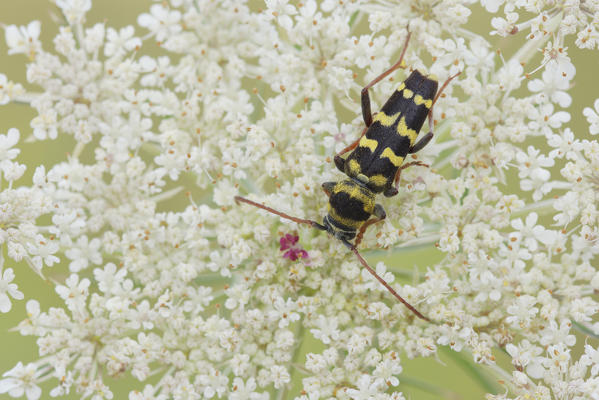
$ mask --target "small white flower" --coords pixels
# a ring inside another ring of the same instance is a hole
[[[552,190],[552,185],[549,180],[551,175],[549,171],[541,168],[536,168],[530,171],[530,176],[526,179],[522,179],[520,182],[520,188],[525,191],[533,191],[533,200],[538,201],[545,195]]]
[[[399,357],[395,355],[394,357],[386,359],[378,363],[374,371],[373,372],[373,376],[384,380],[387,386],[397,386],[399,383],[399,379],[395,376],[401,374],[403,369],[401,366]]]
[[[523,242],[526,247],[531,251],[535,251],[538,246],[538,241],[542,236],[546,229],[541,225],[537,225],[538,217],[537,213],[533,212],[528,215],[525,220],[524,224],[520,218],[519,218],[512,221],[511,224],[512,227],[520,232],[523,238]]]
[[[510,60],[507,64],[502,67],[497,73],[496,78],[500,85],[500,89],[509,92],[518,88],[519,88],[523,79],[523,72],[524,70],[521,64],[515,60]]]
[[[150,14],[146,13],[143,13],[138,17],[137,21],[139,25],[146,28],[156,35],[155,39],[160,42],[180,32],[182,28],[180,23],[181,17],[180,11],[176,10],[170,10],[162,4],[153,4],[150,8]]]
[[[381,302],[373,302],[368,305],[367,309],[368,317],[369,319],[382,320],[391,312],[391,309],[385,304]]]
[[[501,17],[496,17],[492,18],[491,25],[496,29],[490,32],[491,36],[496,34],[505,37],[512,34],[517,33],[517,27],[516,22],[519,17],[518,13],[512,12],[507,12],[505,19]],[[494,2],[498,0],[491,0],[491,3],[488,4],[492,6],[493,9],[495,4]],[[506,5],[506,9],[508,8]]]
[[[556,103],[565,108],[569,107],[572,101],[571,96],[566,91],[570,86],[570,80],[563,76],[559,69],[555,68],[546,68],[543,72],[542,79],[534,79],[528,82],[527,86],[530,91],[539,93],[540,102],[549,101]]]
[[[275,365],[270,368],[271,378],[273,382],[276,389],[281,389],[285,384],[290,383],[291,377],[287,369],[282,366]]]
[[[571,222],[580,212],[578,196],[572,192],[567,192],[565,195],[559,198],[554,202],[553,207],[561,213],[555,214],[553,218],[558,226],[565,226]]]
[[[584,108],[583,113],[587,120],[590,125],[589,131],[593,135],[599,134],[599,99],[596,99],[594,103],[594,110],[588,107]]]
[[[516,154],[516,159],[520,165],[519,168],[519,178],[526,178],[532,175],[534,170],[547,168],[554,165],[554,160],[542,154],[540,150],[532,146],[528,146],[527,153],[521,151]]]
[[[485,9],[489,12],[494,13],[498,11],[499,7],[503,4],[505,0],[482,0],[481,3]]]
[[[27,243],[29,253],[33,256],[32,260],[36,267],[41,270],[43,264],[48,266],[52,266],[61,260],[58,257],[54,255],[59,249],[58,243],[54,240],[49,240],[45,239],[42,235],[37,235],[34,242]]]
[[[18,362],[16,366],[3,374],[4,379],[0,379],[0,393],[7,393],[12,397],[22,397],[24,394],[28,400],[36,400],[40,398],[42,391],[40,387],[36,385],[37,373],[37,367],[33,362],[24,366],[21,362]]]
[[[19,179],[24,173],[26,169],[26,165],[8,161],[0,162],[0,169],[1,169],[5,179],[8,181],[15,181]]]
[[[108,28],[106,36],[107,40],[104,49],[104,55],[107,57],[114,57],[118,58],[130,51],[141,46],[141,40],[134,36],[135,32],[133,26],[126,26],[118,31],[112,28]]]
[[[278,321],[279,328],[283,328],[287,327],[291,323],[297,321],[300,317],[296,311],[297,307],[294,301],[290,297],[285,301],[282,297],[278,297],[274,301],[273,308],[275,308],[268,313],[269,319],[274,321]]]
[[[568,159],[574,160],[577,158],[577,154],[583,149],[582,143],[575,137],[574,133],[570,128],[566,128],[560,134],[552,135],[548,138],[548,144],[555,149],[549,153],[549,158],[563,158],[564,156]]]
[[[158,389],[151,385],[146,385],[142,392],[135,390],[129,392],[129,400],[167,400],[167,396],[163,394],[157,394]]]
[[[0,135],[0,161],[13,160],[20,153],[20,149],[12,148],[19,142],[19,133],[18,129],[14,128],[10,128],[6,135]]]
[[[79,238],[75,244],[64,253],[71,261],[69,268],[71,272],[78,272],[88,267],[90,263],[98,265],[102,262],[102,257],[100,252],[101,242],[97,237],[89,241],[88,237],[84,235]]]
[[[463,57],[466,65],[479,73],[486,73],[492,71],[494,67],[494,54],[490,50],[487,42],[483,40],[479,40],[475,39],[470,42],[469,48],[464,49]]]
[[[18,287],[16,283],[11,283],[15,276],[12,268],[8,268],[4,270],[0,279],[0,312],[5,313],[9,312],[12,306],[9,296],[17,300],[20,300],[24,298],[23,293],[17,289]]]
[[[85,36],[83,42],[83,48],[89,53],[97,53],[103,44],[105,32],[105,28],[104,24],[97,23],[91,28],[85,29]]]
[[[57,114],[55,110],[48,110],[33,118],[30,124],[33,129],[33,134],[36,139],[40,140],[44,140],[48,138],[52,139],[56,139],[58,135],[57,126]]]
[[[13,99],[23,94],[25,89],[20,85],[8,80],[5,74],[0,73],[0,106],[6,104]]]
[[[325,317],[321,314],[316,322],[317,329],[311,329],[310,331],[315,338],[321,341],[325,344],[331,343],[331,340],[335,341],[339,339],[338,320],[334,317]]]
[[[41,50],[41,45],[39,38],[41,27],[41,23],[38,21],[32,21],[26,26],[17,27],[16,25],[10,25],[5,28],[6,41],[8,48],[9,46],[8,54],[18,54],[20,53],[28,55],[32,61]]]
[[[91,9],[92,4],[92,0],[56,0],[56,5],[62,9],[63,14],[71,24],[80,23],[84,22],[84,17],[87,12]]]
[[[555,129],[560,128],[565,123],[569,122],[571,118],[570,114],[565,111],[554,112],[554,105],[549,103],[541,105],[537,108],[534,108],[534,112],[531,116],[531,121],[529,124],[530,129],[537,135],[544,135],[545,137],[549,137]]]
[[[248,290],[247,286],[243,284],[237,284],[225,290],[228,296],[224,306],[228,309],[243,308],[249,300],[250,296],[250,290]]]
[[[237,377],[233,379],[233,388],[229,395],[228,399],[237,400],[264,400],[268,399],[268,394],[256,392],[257,386],[255,379],[251,376],[245,383],[241,378]]]
[[[562,343],[570,347],[574,346],[576,342],[576,336],[569,334],[573,324],[569,321],[565,320],[560,323],[559,327],[555,321],[550,321],[550,323],[541,333],[542,336],[540,342],[544,346],[549,346],[547,345]]]
[[[79,276],[72,273],[66,281],[66,286],[61,285],[57,285],[55,289],[56,293],[61,297],[72,311],[82,311],[85,307],[85,302],[89,294],[89,287],[91,282],[86,278],[79,280]]]
[[[365,269],[362,269],[361,272],[362,279],[365,283],[363,286],[369,290],[374,290],[378,291],[386,290],[381,285],[379,281],[371,274]],[[386,265],[382,262],[380,262],[375,265],[375,270],[378,276],[379,276],[389,284],[391,284],[394,280],[396,276],[386,270]]]
[[[534,297],[527,295],[518,297],[507,309],[507,312],[512,315],[506,318],[506,322],[516,326],[525,327],[531,323],[531,319],[538,313],[538,308],[532,306],[537,303]]]
[[[104,266],[104,270],[99,268],[94,269],[94,276],[98,285],[98,288],[103,292],[107,294],[117,294],[121,292],[124,281],[125,275],[127,275],[127,269],[122,268],[117,271],[116,265],[112,263],[109,263]]]
[[[589,24],[578,32],[577,35],[576,45],[581,48],[588,49],[594,49],[599,41],[599,34],[596,29],[593,25]]]
[[[350,388],[344,391],[349,395],[351,399],[360,400],[371,400],[379,397],[384,384],[383,379],[377,379],[370,375],[362,374],[358,380],[355,384],[356,384],[357,389]]]
[[[588,366],[592,366],[591,371],[591,376],[595,376],[599,374],[599,350],[595,348],[588,344],[585,344],[585,352],[580,359],[583,364]]]
[[[297,13],[295,6],[291,4],[288,4],[288,0],[265,0],[267,10],[265,11],[266,17],[270,19],[275,18],[279,24],[285,29],[290,30],[293,24],[293,21],[290,16]]]

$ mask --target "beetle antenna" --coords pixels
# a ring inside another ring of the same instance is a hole
[[[360,254],[355,246],[351,245],[350,249],[356,256],[360,262],[366,269],[372,275],[392,294],[411,311],[415,315],[419,318],[426,321],[431,322],[431,320],[422,314],[395,291],[383,278],[379,276],[373,268],[369,266],[365,260]]]
[[[255,202],[243,197],[239,196],[235,196],[234,198],[237,203],[242,202],[249,204],[258,208],[260,208],[277,215],[281,217],[295,222],[301,224],[306,224],[316,229],[326,231],[326,227],[313,220],[297,218],[264,205]]]
[[[377,274],[375,270],[371,268],[365,260],[360,254],[355,246],[346,240],[341,240],[343,244],[347,246],[356,256],[360,262],[367,270],[371,274],[392,294],[411,311],[419,318],[429,322],[431,322],[431,320],[422,314],[402,297],[384,280]],[[313,220],[297,218],[269,207],[240,196],[235,196],[236,203],[243,202],[272,213],[281,217],[295,222],[301,224],[306,224],[316,229],[322,230],[326,231],[326,227]]]

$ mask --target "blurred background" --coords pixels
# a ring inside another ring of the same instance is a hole
[[[439,399],[481,399],[488,392],[499,393],[505,391],[489,373],[487,369],[473,363],[468,353],[457,354],[447,349],[441,349],[438,359],[403,360],[403,372],[400,378],[400,388],[408,399],[434,400]],[[25,364],[38,358],[35,338],[22,337],[11,329],[26,317],[25,305],[27,298],[39,300],[44,311],[53,306],[63,306],[53,289],[53,285],[43,281],[24,264],[20,265],[7,261],[5,267],[14,268],[16,276],[15,281],[25,296],[26,300],[12,302],[13,308],[8,314],[0,314],[0,341],[1,345],[0,374],[10,369],[20,360]],[[67,152],[73,148],[73,139],[59,136],[58,140],[51,141],[22,143],[31,133],[29,122],[36,115],[26,104],[9,104],[0,107],[0,134],[5,134],[10,127],[18,128],[21,133],[20,154],[17,160],[28,165],[27,174],[17,183],[28,186],[36,166],[42,164],[51,165],[66,158]],[[569,125],[579,138],[588,138],[588,124],[582,114],[583,107],[591,107],[599,92],[594,90],[596,79],[595,71],[599,65],[599,57],[596,52],[578,50],[573,43],[566,43],[568,52],[577,68],[574,88],[570,93],[573,97],[573,105],[569,110],[573,118]],[[39,20],[42,24],[41,40],[45,49],[51,49],[53,37],[58,33],[57,17],[58,12],[52,2],[45,0],[29,0],[9,1],[0,1],[0,24],[25,25],[34,20]],[[149,0],[96,0],[88,14],[87,26],[102,22],[117,29],[127,25],[136,25],[137,16],[142,12],[146,12],[153,2]],[[27,88],[25,76],[27,59],[24,55],[8,56],[2,29],[0,43],[0,72],[6,75],[8,79],[22,84]],[[401,253],[396,256],[396,263],[409,268],[415,265],[423,269],[440,258],[442,254],[429,247],[414,251]],[[489,38],[491,16],[478,5],[473,7],[469,28]],[[110,385],[116,399],[126,399],[130,389],[142,389],[144,385],[128,376],[117,381],[107,378],[105,382]],[[524,41],[522,34],[506,39],[495,37],[490,38],[497,49],[501,49],[507,59]],[[64,263],[44,271],[62,283],[69,273]],[[506,371],[511,371],[509,359],[502,350],[497,350],[495,356]],[[49,390],[56,385],[54,380],[42,386],[44,393],[41,399],[50,399]],[[320,350],[318,343],[305,342],[303,353]],[[371,264],[384,259],[389,266],[394,260],[382,255],[369,257]],[[295,395],[301,390],[301,377],[296,377],[291,393]],[[538,56],[524,69],[530,71],[536,67],[541,59],[540,51]],[[578,336],[579,349],[584,343],[584,337]],[[71,393],[70,399],[79,398],[77,394]],[[142,35],[144,31],[136,28],[137,34]],[[526,92],[526,84],[519,89]]]

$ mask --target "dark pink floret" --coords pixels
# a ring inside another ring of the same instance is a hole
[[[280,238],[280,250],[285,252],[283,255],[283,257],[294,261],[300,258],[308,258],[308,253],[298,245],[299,237],[295,235],[287,234]]]

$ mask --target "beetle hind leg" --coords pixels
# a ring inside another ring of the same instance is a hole
[[[360,228],[354,242],[354,247],[356,247],[361,243],[364,234],[369,225],[375,224],[382,221],[386,218],[386,213],[384,209],[381,204],[376,204],[374,210],[374,214],[375,218],[365,221]]]
[[[427,145],[432,139],[434,135],[433,131],[432,120],[429,113],[429,132],[424,136],[416,143],[409,149],[408,153],[411,154],[415,153],[419,151]]]
[[[398,194],[398,189],[400,180],[401,172],[402,170],[411,166],[415,166],[416,165],[426,167],[430,167],[429,165],[423,162],[419,161],[414,161],[402,165],[397,171],[394,180],[394,184],[388,188],[383,193],[385,197],[392,197]]]
[[[434,127],[433,114],[433,109],[434,105],[441,95],[443,91],[448,85],[452,80],[461,74],[459,71],[458,73],[449,77],[443,84],[433,100],[431,107],[428,114],[429,128],[429,132],[410,148],[409,151],[410,154],[415,153],[419,151],[427,145],[432,139],[434,135],[433,131]]]

